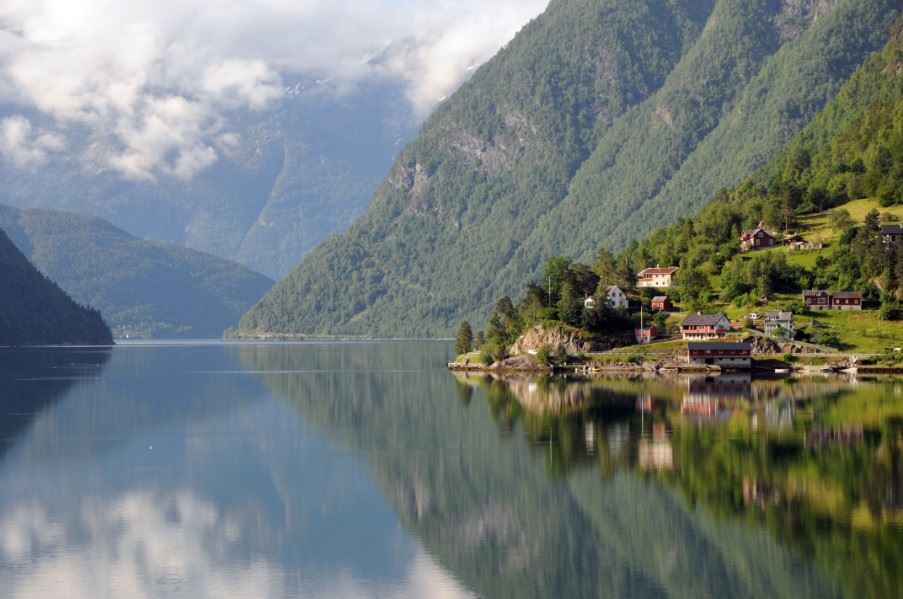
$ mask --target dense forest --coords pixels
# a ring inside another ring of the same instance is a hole
[[[78,302],[93,306],[100,311],[118,336],[185,338],[217,338],[270,288],[272,281],[235,263],[199,252],[163,243],[138,239],[100,219],[56,211],[16,209],[0,205],[0,226],[35,265],[55,281]]]
[[[97,310],[77,304],[54,283],[32,266],[4,232],[0,229],[0,346],[64,344],[81,345],[112,345],[112,334]]]
[[[602,246],[617,252],[630,240],[697,211],[719,188],[737,185],[780,151],[784,144],[810,121],[872,51],[886,43],[899,3],[886,0],[807,2],[716,0],[619,2],[612,0],[556,1],[434,113],[417,138],[403,152],[369,208],[346,235],[327,240],[241,320],[242,333],[339,334],[426,336],[451,334],[461,318],[483,322],[498,297],[517,294],[524,281],[540,275],[546,256],[566,254],[588,263]]]

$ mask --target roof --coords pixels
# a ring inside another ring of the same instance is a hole
[[[648,275],[673,275],[678,269],[678,267],[655,267],[653,268],[647,268],[643,270],[638,273],[639,276]]]
[[[619,287],[615,285],[610,285],[606,286],[606,291],[610,293],[611,292],[615,290],[620,291],[621,291]]]
[[[834,298],[845,299],[862,299],[863,295],[861,292],[845,291],[839,291],[837,292],[833,292],[832,295]]]
[[[688,316],[681,324],[680,327],[689,326],[715,326],[724,319],[726,320],[726,316],[720,313],[718,314],[700,314]]]
[[[651,301],[654,302],[661,302],[668,301],[668,296],[654,296]]]
[[[793,312],[774,311],[765,313],[765,321],[791,321],[793,317]]]
[[[741,235],[744,238],[751,237],[760,231],[765,233],[770,237],[775,238],[775,235],[763,227],[760,226],[756,228],[748,230],[744,230]]]
[[[826,290],[805,290],[802,292],[803,296],[810,295],[817,295],[828,294],[830,293]]]
[[[749,343],[735,342],[688,342],[688,350],[693,351],[721,351],[734,350],[751,351],[753,346]]]
[[[885,235],[903,235],[903,225],[899,224],[892,224],[890,225],[881,225],[881,233]]]

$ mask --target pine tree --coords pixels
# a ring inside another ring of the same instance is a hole
[[[469,353],[473,348],[473,335],[471,326],[468,321],[463,321],[460,326],[457,334],[456,343],[456,351],[458,355]]]

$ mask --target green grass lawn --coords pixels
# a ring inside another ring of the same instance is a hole
[[[856,353],[882,353],[888,348],[903,346],[903,322],[891,322],[878,320],[878,310],[864,310],[860,312],[852,311],[847,312],[830,310],[810,315],[797,317],[798,326],[806,324],[814,319],[831,327],[837,334],[844,346],[842,350]]]

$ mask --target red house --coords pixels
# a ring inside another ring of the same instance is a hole
[[[748,343],[718,342],[708,343],[689,343],[687,353],[687,363],[691,365],[714,365],[731,368],[746,369],[751,367],[752,346]]]
[[[731,323],[724,314],[698,314],[687,317],[680,325],[681,336],[685,340],[699,340],[718,339],[723,337],[732,330]]]
[[[670,300],[667,296],[657,296],[652,299],[651,304],[651,308],[653,312],[665,312],[673,310],[673,306]]]
[[[802,298],[808,310],[827,310],[831,308],[831,296],[830,292],[823,290],[805,290],[802,294]]]
[[[832,308],[836,310],[862,310],[862,303],[863,297],[862,293],[858,292],[841,291],[832,293]]]
[[[658,330],[656,326],[650,326],[648,327],[635,329],[635,338],[638,344],[648,344],[655,340],[658,336]]]
[[[760,222],[760,225],[754,229],[743,231],[741,235],[741,251],[747,251],[757,249],[773,247],[777,244],[776,236],[764,228]]]

